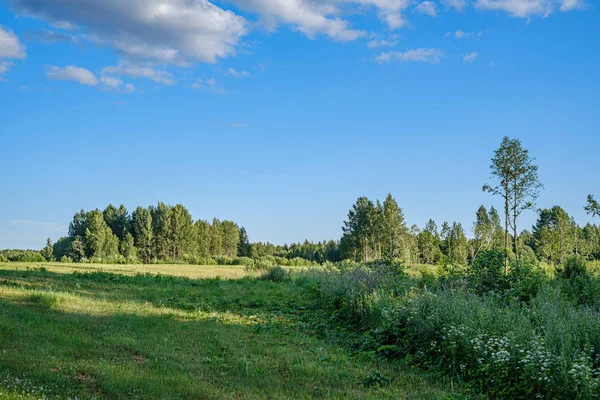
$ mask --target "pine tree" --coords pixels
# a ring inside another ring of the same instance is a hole
[[[48,238],[46,242],[46,246],[42,249],[41,253],[44,258],[48,261],[52,261],[53,257],[53,251],[54,251],[52,242],[50,238]]]
[[[238,255],[241,257],[251,257],[252,249],[252,247],[249,241],[248,235],[246,230],[243,226],[242,228],[241,226],[240,231],[238,249]]]

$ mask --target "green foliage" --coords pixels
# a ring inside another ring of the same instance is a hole
[[[494,250],[482,250],[469,266],[467,271],[470,285],[477,293],[481,294],[486,293],[491,291],[496,292],[502,292],[508,288],[508,278],[504,275],[505,257],[502,252]]]
[[[53,246],[52,242],[50,238],[48,238],[47,241],[46,246],[42,249],[41,253],[44,258],[48,261],[52,261],[53,257]]]
[[[46,261],[46,260],[40,251],[28,250],[0,250],[0,257],[10,262],[42,262]]]
[[[587,200],[587,204],[585,208],[585,210],[588,214],[593,216],[596,217],[600,216],[600,203],[597,202],[592,195],[588,195]]]
[[[241,227],[239,232],[238,255],[241,257],[246,257],[248,258],[252,256],[252,246],[249,240],[247,232],[245,228]]]
[[[260,279],[275,282],[282,282],[290,280],[290,276],[281,266],[275,266],[270,268],[260,276]]]
[[[252,269],[254,266],[255,260],[249,257],[237,257],[232,260],[231,265],[237,265],[246,266]]]
[[[390,379],[384,375],[378,370],[372,370],[368,374],[363,381],[363,385],[368,388],[375,386],[384,386],[390,383]]]
[[[60,258],[60,262],[63,263],[71,263],[74,261],[71,258],[65,255],[64,255]]]
[[[508,275],[503,278],[503,253],[490,251],[482,253],[477,264],[469,268],[469,278],[477,278],[475,288],[491,288],[493,292],[477,290],[480,295],[474,295],[470,286],[459,277],[437,282],[428,276],[426,285],[423,280],[404,277],[400,280],[362,268],[350,271],[334,270],[319,275],[318,293],[322,305],[339,321],[350,328],[363,332],[358,346],[364,354],[372,353],[387,357],[403,357],[425,368],[443,371],[465,381],[477,392],[482,392],[491,398],[532,398],[533,394],[541,398],[598,398],[600,379],[600,318],[592,307],[596,301],[590,295],[579,301],[580,307],[571,301],[569,289],[586,276],[588,293],[600,287],[598,280],[587,275],[574,274],[571,279],[548,280],[532,265],[517,263],[512,266]],[[503,279],[502,287],[495,285],[491,276]]]
[[[587,265],[585,261],[580,257],[568,257],[565,261],[560,270],[558,271],[560,275],[566,279],[570,279],[581,276],[585,276],[588,274],[587,269]]]
[[[351,337],[339,335],[325,313],[317,309],[314,302],[311,277],[275,283],[258,279],[192,279],[167,275],[182,272],[169,266],[158,268],[160,275],[141,274],[130,276],[102,272],[63,274],[70,266],[48,266],[62,273],[34,269],[16,271],[0,270],[0,299],[2,306],[0,322],[0,399],[39,399],[118,399],[122,398],[147,399],[290,399],[294,398],[357,399],[407,398],[414,399],[451,398],[464,392],[463,386],[442,377],[404,366],[359,358],[350,349]],[[374,377],[372,387],[364,387],[363,383],[368,376]],[[384,377],[389,377],[389,382],[383,387]]]

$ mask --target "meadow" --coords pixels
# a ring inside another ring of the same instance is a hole
[[[108,265],[46,263],[1,263],[0,271],[0,398],[15,399],[61,398],[84,399],[142,398],[245,399],[337,398],[342,399],[439,399],[462,398],[465,390],[458,380],[437,372],[425,372],[409,365],[403,360],[386,360],[354,349],[353,344],[361,334],[332,322],[330,313],[319,304],[319,282],[308,271],[261,276],[237,266]]]

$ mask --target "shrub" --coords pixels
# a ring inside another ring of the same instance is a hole
[[[282,267],[278,266],[270,267],[266,272],[261,275],[260,279],[275,282],[281,282],[290,280],[289,274]]]
[[[564,262],[562,266],[558,271],[561,276],[567,279],[570,279],[577,276],[583,276],[588,274],[587,267],[585,260],[581,257],[568,257]]]
[[[273,264],[281,266],[287,266],[289,265],[289,261],[287,258],[276,256],[274,256]]]
[[[253,259],[248,257],[237,257],[232,260],[232,265],[247,266],[245,267],[253,268],[255,263]]]
[[[510,294],[523,302],[530,302],[537,294],[541,286],[548,281],[547,274],[531,262],[525,261],[514,261],[507,278],[510,286]]]
[[[71,263],[74,261],[71,258],[65,255],[64,255],[60,258],[60,262],[63,263]]]
[[[233,259],[229,257],[225,256],[215,256],[214,259],[217,264],[218,265],[222,265],[224,266],[228,265],[232,265]]]
[[[297,267],[304,266],[310,266],[316,264],[306,259],[300,257],[296,257],[288,261],[288,265],[291,266],[299,266]]]
[[[332,318],[362,333],[358,349],[385,358],[404,357],[427,369],[436,369],[457,376],[477,391],[486,393],[489,398],[600,398],[600,319],[596,307],[574,306],[569,289],[592,305],[593,294],[600,299],[600,280],[587,275],[573,273],[570,279],[548,280],[541,271],[529,263],[514,264],[506,277],[503,273],[503,259],[491,253],[484,265],[477,265],[469,270],[469,284],[472,280],[481,294],[473,293],[470,286],[460,286],[461,279],[438,279],[428,276],[426,286],[423,280],[390,273],[393,269],[375,268],[370,265],[348,270],[331,268],[321,274],[316,289],[322,306],[331,312]],[[503,280],[501,286],[494,282],[493,276]],[[522,300],[529,301],[525,307]]]
[[[4,254],[0,254],[0,262],[8,262],[8,260]]]
[[[505,262],[504,254],[498,251],[492,250],[482,250],[472,262],[467,271],[470,287],[478,293],[481,294],[492,291],[497,292],[501,292],[508,288],[508,282],[504,274]]]

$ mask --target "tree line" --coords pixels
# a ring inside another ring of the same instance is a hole
[[[382,202],[360,197],[350,209],[342,227],[342,237],[337,241],[308,242],[277,245],[261,242],[251,243],[244,227],[227,220],[194,220],[188,210],[181,204],[170,206],[160,202],[156,206],[138,207],[130,214],[123,205],[117,207],[110,205],[103,210],[81,211],[75,214],[69,226],[68,235],[60,239],[54,244],[48,239],[46,247],[40,252],[0,251],[0,260],[22,261],[57,260],[80,262],[154,262],[227,263],[238,257],[244,257],[237,263],[250,263],[249,259],[266,261],[271,264],[298,265],[340,261],[347,259],[364,262],[383,259],[396,260],[411,264],[465,265],[473,261],[482,251],[493,250],[503,252],[506,267],[511,259],[546,262],[560,265],[569,256],[580,256],[590,260],[600,260],[600,227],[589,223],[582,227],[560,206],[544,209],[536,209],[536,201],[543,186],[538,178],[538,166],[519,140],[505,137],[491,159],[490,172],[491,181],[483,186],[483,190],[502,199],[502,216],[496,208],[482,206],[476,211],[470,237],[459,222],[443,222],[440,227],[431,219],[422,229],[415,225],[408,227],[401,207],[390,193]],[[518,231],[518,219],[527,210],[537,210],[538,218],[531,230]],[[600,217],[600,204],[589,194],[585,210],[591,217]]]
[[[409,228],[405,222],[403,212],[390,193],[382,203],[378,200],[374,202],[365,197],[359,198],[350,210],[342,228],[343,235],[339,244],[342,257],[364,262],[380,259],[398,259],[406,263],[465,265],[473,261],[482,251],[493,250],[504,253],[505,269],[511,259],[560,264],[569,256],[578,256],[591,260],[600,260],[600,227],[589,223],[583,227],[579,226],[571,216],[559,206],[548,209],[539,209],[536,223],[531,230],[518,231],[518,219],[525,210],[536,210],[536,201],[543,186],[538,177],[538,166],[519,140],[505,137],[494,154],[490,168],[491,182],[484,185],[482,190],[502,198],[504,223],[499,212],[493,206],[488,210],[482,205],[476,212],[472,238],[468,238],[463,226],[456,222],[444,222],[440,230],[434,221],[430,220],[422,230],[414,224]],[[593,217],[600,217],[600,204],[589,194],[585,211]]]
[[[117,208],[111,204],[102,211],[98,209],[87,211],[82,210],[75,214],[69,226],[68,235],[58,240],[52,247],[52,257],[56,259],[67,258],[75,262],[87,261],[108,262],[126,261],[147,263],[191,260],[195,258],[224,257],[235,257],[240,254],[250,255],[247,233],[244,228],[231,221],[214,218],[211,222],[203,220],[194,221],[188,210],[181,204],[172,206],[159,202],[157,206],[138,207],[131,213],[122,205]],[[47,256],[50,251],[48,243],[44,251]]]

